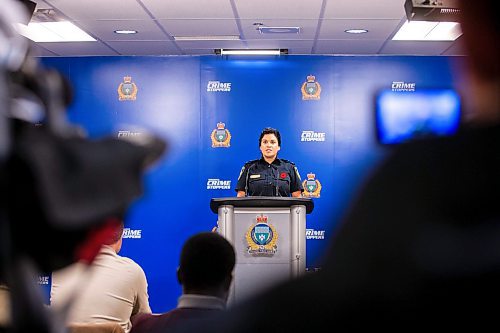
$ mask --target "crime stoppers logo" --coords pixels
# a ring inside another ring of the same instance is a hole
[[[209,81],[208,80],[207,88],[207,92],[230,92],[231,90],[231,82],[210,81]]]
[[[320,84],[316,81],[315,82],[316,78],[314,75],[308,75],[307,77],[307,81],[303,83],[301,87],[302,97],[303,100],[316,100],[320,99],[321,88]]]
[[[322,187],[320,182],[318,181],[320,180],[315,179],[315,174],[311,173],[309,173],[306,180],[304,180],[302,184],[304,189],[303,195],[306,197],[310,197],[319,198]]]
[[[306,239],[311,239],[324,240],[325,238],[325,230],[306,229]]]
[[[118,88],[119,101],[128,101],[126,100],[132,101],[136,100],[138,89],[136,85],[132,80],[133,79],[129,76],[125,76],[122,83],[121,82]]]
[[[231,189],[231,180],[212,179],[208,179],[207,184],[207,189],[211,190],[230,189]]]
[[[225,123],[220,122],[218,123],[217,124],[217,128],[212,131],[211,135],[212,147],[215,148],[222,147],[226,147],[226,148],[230,146],[231,135],[229,131],[225,127]]]
[[[324,142],[326,139],[326,133],[322,132],[308,131],[302,131],[301,137],[301,141],[304,142]]]
[[[49,276],[46,276],[40,275],[39,274],[37,283],[40,285],[49,285]]]
[[[248,230],[246,234],[247,248],[247,252],[255,256],[272,256],[277,252],[277,248],[278,234],[274,226],[268,223],[268,217],[264,215],[256,216],[256,223],[252,224]]]
[[[414,92],[416,88],[416,83],[409,83],[401,81],[393,81],[391,87],[392,91],[397,92]]]
[[[122,238],[127,239],[141,239],[142,237],[142,230],[140,229],[136,229],[124,228]]]
[[[131,137],[140,136],[141,134],[140,132],[136,132],[125,130],[121,130],[119,131],[118,132],[118,137]]]

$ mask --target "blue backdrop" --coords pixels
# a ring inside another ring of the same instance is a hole
[[[121,255],[131,257],[144,268],[149,282],[150,303],[154,312],[162,312],[174,308],[181,291],[175,276],[181,245],[191,235],[200,231],[210,231],[218,218],[209,208],[210,198],[232,196],[241,167],[247,160],[259,158],[258,137],[262,128],[269,126],[279,129],[282,135],[280,156],[296,163],[303,180],[309,178],[321,186],[321,190],[314,199],[315,207],[307,222],[307,268],[312,269],[321,267],[321,258],[338,225],[340,218],[363,181],[387,152],[375,142],[373,111],[373,98],[376,90],[404,85],[417,89],[425,87],[453,87],[452,67],[456,58],[441,57],[353,56],[338,57],[326,56],[291,56],[252,58],[237,58],[214,56],[190,57],[177,56],[173,57],[106,57],[42,58],[45,65],[59,69],[73,83],[75,99],[68,112],[70,120],[86,129],[90,137],[138,135],[146,130],[160,135],[170,143],[169,153],[146,175],[144,196],[134,203],[129,212]],[[218,124],[226,139],[214,147],[212,138]]]

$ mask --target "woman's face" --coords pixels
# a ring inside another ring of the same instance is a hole
[[[276,158],[277,154],[280,149],[280,146],[278,145],[278,141],[275,135],[273,134],[265,134],[262,138],[261,140],[260,147],[261,152],[264,157],[268,159],[272,159]]]

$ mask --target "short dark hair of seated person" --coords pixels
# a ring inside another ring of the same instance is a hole
[[[196,320],[224,310],[228,296],[232,278],[232,274],[235,264],[235,252],[233,246],[222,236],[213,232],[202,232],[191,237],[184,243],[180,257],[180,263],[177,272],[177,278],[182,287],[182,295],[179,299],[177,308],[160,315],[142,314],[133,319],[132,333],[159,332],[165,331],[189,320]]]

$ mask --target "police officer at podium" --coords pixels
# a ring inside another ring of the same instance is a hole
[[[278,130],[273,128],[267,127],[261,133],[259,139],[259,147],[262,154],[260,159],[249,161],[242,167],[236,187],[237,197],[252,196],[293,197],[301,197],[303,189],[299,173],[294,163],[287,160],[278,158],[277,155],[281,145],[281,136]]]

